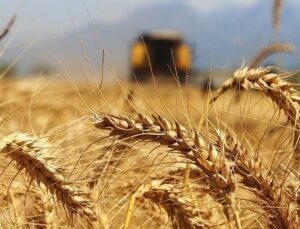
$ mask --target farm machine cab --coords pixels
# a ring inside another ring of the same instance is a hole
[[[150,61],[153,72],[156,77],[168,79],[172,79],[172,72],[175,76],[177,74],[180,81],[184,81],[186,75],[190,72],[192,59],[191,56],[191,49],[189,45],[185,43],[180,33],[173,31],[156,31],[158,32],[145,33],[132,44],[131,49],[131,80],[146,81],[151,79],[151,72],[149,62]]]

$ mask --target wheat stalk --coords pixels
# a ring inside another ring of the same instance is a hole
[[[38,184],[43,183],[53,196],[54,193],[57,198],[69,212],[71,216],[76,213],[77,213],[91,221],[96,221],[96,216],[90,206],[90,201],[86,199],[82,196],[82,192],[75,187],[71,186],[67,181],[60,173],[60,169],[56,166],[48,162],[45,158],[49,157],[49,149],[52,147],[40,138],[32,137],[28,135],[20,133],[14,133],[3,138],[0,143],[0,152],[15,161],[19,169],[23,169],[27,172],[31,179],[36,181]]]
[[[1,40],[8,34],[16,19],[16,15],[13,15],[9,22],[8,23],[5,27],[4,29],[0,34],[0,40]]]
[[[294,160],[297,167],[299,167],[300,163],[300,149],[299,138],[300,122],[299,118],[300,104],[300,99],[299,92],[294,88],[293,84],[286,81],[285,78],[292,76],[292,75],[296,73],[291,72],[279,74],[275,73],[271,73],[276,69],[273,67],[262,68],[253,69],[246,67],[244,67],[239,69],[235,72],[233,77],[225,82],[220,89],[217,90],[215,94],[212,98],[211,102],[215,101],[224,93],[229,89],[242,90],[242,89],[249,90],[249,89],[261,92],[263,94],[271,99],[277,106],[281,110],[286,114],[288,119],[294,127],[295,131],[294,144]]]
[[[276,42],[278,43],[274,43],[264,48],[255,56],[251,62],[250,61],[249,68],[252,69],[258,67],[262,62],[264,60],[270,56],[277,53],[293,53],[295,50],[295,46],[291,45],[293,44],[286,43]]]
[[[280,27],[281,14],[283,2],[283,0],[274,0],[273,15],[273,28],[274,30],[278,35]]]

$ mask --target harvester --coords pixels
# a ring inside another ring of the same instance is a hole
[[[159,31],[140,34],[142,35],[134,41],[131,47],[131,80],[144,81],[150,80],[152,71],[155,77],[167,79],[171,79],[178,76],[179,80],[182,82],[189,73],[191,69],[192,59],[191,47],[184,41],[182,36],[179,32],[173,31],[167,31]]]

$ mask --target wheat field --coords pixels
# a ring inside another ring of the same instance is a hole
[[[247,64],[234,71],[229,79],[215,90],[204,91],[188,82],[180,84],[175,76],[167,83],[155,77],[147,83],[126,83],[118,79],[115,85],[102,85],[101,80],[92,77],[84,82],[73,82],[71,77],[67,80],[38,77],[23,79],[0,79],[0,186],[0,228],[185,228],[284,228],[297,229],[300,224],[300,134],[300,95],[297,84],[290,80],[298,71],[288,72],[272,66],[260,67],[263,61],[270,55],[283,52],[292,53],[296,48],[292,45],[278,40],[264,48]],[[273,12],[273,27],[275,34],[279,39],[282,0],[275,0]],[[14,16],[0,38],[8,33],[14,21]]]
[[[102,87],[87,85],[55,82],[44,79],[34,79],[14,81],[1,81],[2,92],[0,97],[1,137],[1,211],[0,220],[2,228],[269,228],[296,228],[299,223],[299,157],[298,146],[299,104],[300,98],[294,85],[285,80],[294,73],[273,73],[273,67],[253,69],[245,67],[236,71],[233,75],[220,89],[206,93],[191,85],[180,85],[174,83],[124,84]]]

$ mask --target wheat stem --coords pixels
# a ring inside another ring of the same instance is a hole
[[[124,229],[128,229],[129,227],[132,216],[132,214],[133,212],[136,199],[136,192],[135,192],[131,194],[129,202],[126,216],[124,225]]]

